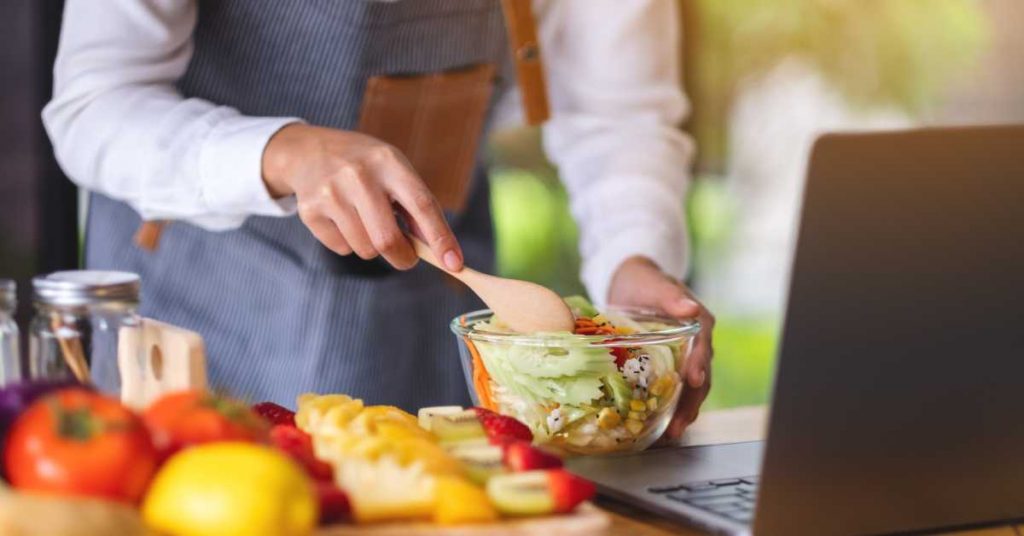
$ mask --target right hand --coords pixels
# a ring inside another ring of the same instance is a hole
[[[296,195],[299,218],[320,242],[339,255],[355,254],[366,261],[381,255],[395,268],[406,271],[417,263],[417,255],[399,227],[395,214],[396,208],[405,214],[411,230],[425,241],[450,271],[461,271],[463,260],[461,249],[436,199],[401,152],[387,143],[363,134],[301,124],[290,124],[278,131],[267,144],[262,159],[263,178],[269,193],[276,198]]]

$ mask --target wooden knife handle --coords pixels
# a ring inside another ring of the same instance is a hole
[[[531,0],[502,0],[502,4],[509,41],[516,65],[517,80],[522,96],[522,102],[526,120],[529,125],[538,125],[549,119],[549,108],[546,90],[546,85],[537,34],[536,24],[532,13]]]

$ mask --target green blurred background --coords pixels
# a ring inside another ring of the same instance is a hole
[[[759,82],[786,62],[797,62],[840,100],[844,119],[839,126],[860,127],[859,117],[885,110],[902,124],[943,122],[964,77],[978,70],[993,42],[991,19],[1002,10],[1014,9],[1009,3],[966,0],[688,0],[682,2],[684,84],[694,110],[685,128],[697,141],[700,152],[687,203],[693,244],[691,284],[698,290],[732,284],[716,280],[731,263],[743,258],[744,241],[737,242],[738,221],[747,212],[734,193],[746,178],[735,176],[733,154],[738,150],[731,130],[742,126],[733,115],[737,101],[759,90]],[[500,130],[491,142],[494,217],[498,235],[498,262],[503,275],[542,282],[565,294],[581,293],[576,229],[555,171],[542,157],[537,130]],[[719,408],[767,402],[782,312],[781,302],[752,307],[712,293],[704,299],[716,314],[714,386],[706,408]],[[799,195],[799,177],[773,185],[770,169],[761,180],[770,188],[787,188]],[[793,147],[793,158],[805,158],[806,147]],[[775,122],[785,121],[785,111],[773,110]],[[783,249],[776,253],[781,258],[790,254]],[[758,122],[756,115],[741,120]]]

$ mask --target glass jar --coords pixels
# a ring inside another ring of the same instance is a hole
[[[33,279],[35,315],[30,327],[29,376],[34,379],[76,379],[81,382],[94,385],[107,394],[119,396],[121,384],[118,362],[119,357],[138,360],[141,348],[137,341],[141,323],[138,311],[140,280],[138,275],[126,272],[84,270],[80,271],[61,271]]]
[[[0,386],[22,380],[19,346],[19,332],[18,327],[13,318],[13,314],[16,307],[16,286],[14,281],[4,279],[0,279]]]

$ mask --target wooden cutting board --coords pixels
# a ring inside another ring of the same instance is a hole
[[[157,536],[144,525],[138,510],[122,504],[98,499],[63,497],[16,492],[0,487],[0,536]]]
[[[323,527],[316,532],[314,536],[518,536],[546,536],[550,535],[565,536],[599,536],[607,531],[611,521],[610,516],[590,503],[583,503],[572,514],[508,520],[487,524],[452,526],[442,526],[426,523],[390,523],[367,525],[338,525]]]

